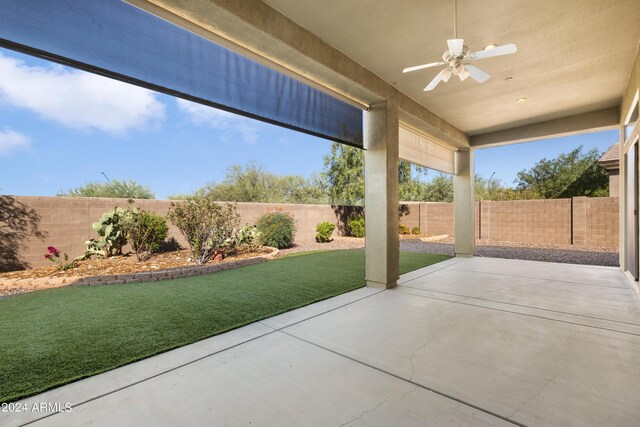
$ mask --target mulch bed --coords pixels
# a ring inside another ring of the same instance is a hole
[[[54,278],[66,277],[128,274],[169,269],[179,267],[194,266],[198,265],[193,259],[190,251],[186,250],[174,251],[154,254],[147,260],[139,262],[134,254],[104,258],[98,257],[81,261],[76,261],[76,267],[61,271],[54,265],[34,269],[0,273],[0,279],[36,279],[49,277]],[[246,248],[239,248],[236,255],[228,257],[221,261],[211,261],[207,264],[221,264],[271,253],[273,249],[267,248],[250,249]]]

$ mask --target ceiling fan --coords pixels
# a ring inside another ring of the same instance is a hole
[[[468,48],[464,44],[464,39],[457,39],[457,0],[454,0],[454,38],[447,40],[448,48],[442,55],[443,61],[431,63],[405,68],[402,73],[407,73],[432,67],[448,64],[448,67],[440,71],[436,76],[424,89],[424,91],[431,91],[438,85],[440,81],[448,82],[452,74],[458,76],[462,81],[469,77],[479,83],[483,83],[491,77],[490,75],[479,68],[466,62],[487,58],[511,54],[518,52],[515,44],[509,44],[498,46],[492,45],[480,51],[470,53]]]

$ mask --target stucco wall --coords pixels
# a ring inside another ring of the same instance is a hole
[[[476,236],[486,239],[541,243],[571,243],[573,226],[573,243],[577,245],[618,247],[618,198],[573,198],[573,216],[571,199],[494,202],[486,201],[476,202]],[[40,217],[39,228],[48,235],[44,240],[30,237],[21,242],[20,259],[34,267],[47,264],[43,256],[48,245],[52,245],[74,257],[81,255],[86,249],[85,241],[97,236],[91,229],[91,223],[98,220],[101,214],[116,206],[127,207],[127,201],[122,199],[89,198],[37,197],[14,196],[16,201],[35,210]],[[320,222],[327,221],[341,225],[335,233],[344,228],[345,217],[351,215],[352,207],[335,207],[328,205],[289,205],[262,203],[237,203],[242,224],[253,224],[261,214],[279,209],[289,212],[295,217],[297,231],[295,239],[299,242],[312,241],[315,236],[315,227]],[[400,207],[400,223],[410,227],[419,226],[424,233],[435,235],[455,235],[453,203],[403,203]],[[172,202],[164,200],[136,200],[136,206],[165,216]],[[170,225],[170,236],[175,237],[184,247],[186,243],[176,228]]]

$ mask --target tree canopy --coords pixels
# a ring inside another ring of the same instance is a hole
[[[316,178],[307,179],[301,176],[293,175],[285,175],[281,176],[265,171],[262,167],[252,162],[244,166],[234,165],[227,169],[226,176],[222,182],[207,184],[195,193],[208,196],[215,200],[221,201],[248,202],[295,203],[307,203],[312,204],[327,203],[327,198]],[[185,196],[175,194],[171,199],[178,199]]]
[[[64,193],[59,193],[58,196],[71,197],[102,197],[115,198],[138,199],[155,199],[155,194],[151,191],[149,187],[140,184],[133,180],[125,181],[114,180],[107,183],[95,182],[91,183],[87,183],[79,187],[71,189]]]
[[[333,143],[329,154],[324,157],[324,169],[321,175],[322,187],[332,204],[355,205],[363,205],[365,193],[364,172],[364,150],[337,143]],[[423,200],[424,194],[424,183],[417,178],[421,174],[427,175],[427,168],[413,165],[401,159],[398,166],[399,188],[399,196],[401,200],[410,201],[416,201]]]
[[[517,176],[516,183],[517,189],[523,191],[532,191],[539,194],[541,198],[567,198],[579,196],[606,196],[608,192],[608,172],[597,163],[601,153],[595,148],[587,152],[583,152],[583,147],[581,146],[565,154],[561,154],[555,159],[543,159],[536,163],[531,169],[520,171]]]
[[[363,205],[365,195],[364,172],[364,150],[333,142],[330,153],[323,157],[324,165],[323,170],[319,175],[308,178],[296,175],[278,175],[268,172],[254,162],[243,165],[235,165],[228,168],[225,177],[221,182],[206,184],[194,194],[206,195],[218,201],[316,204]],[[498,179],[487,179],[479,175],[475,176],[475,200],[521,200],[545,198],[560,198],[580,196],[607,196],[608,174],[598,163],[600,154],[596,148],[586,153],[579,147],[552,160],[542,159],[531,168],[520,171],[515,182],[517,188],[509,188]],[[453,176],[440,173],[429,180],[421,179],[427,175],[428,170],[401,160],[398,165],[399,197],[401,201],[453,202]],[[90,183],[60,195],[94,197],[154,198],[154,194],[148,189],[133,181],[120,181],[114,180],[109,183]],[[172,199],[182,198],[186,195],[173,195]]]

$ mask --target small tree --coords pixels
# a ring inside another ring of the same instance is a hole
[[[167,217],[181,232],[187,241],[197,263],[203,264],[210,260],[214,255],[223,251],[225,247],[225,242],[232,238],[235,230],[241,221],[234,204],[218,204],[211,197],[197,196],[192,196],[180,202],[172,202],[170,210]]]

